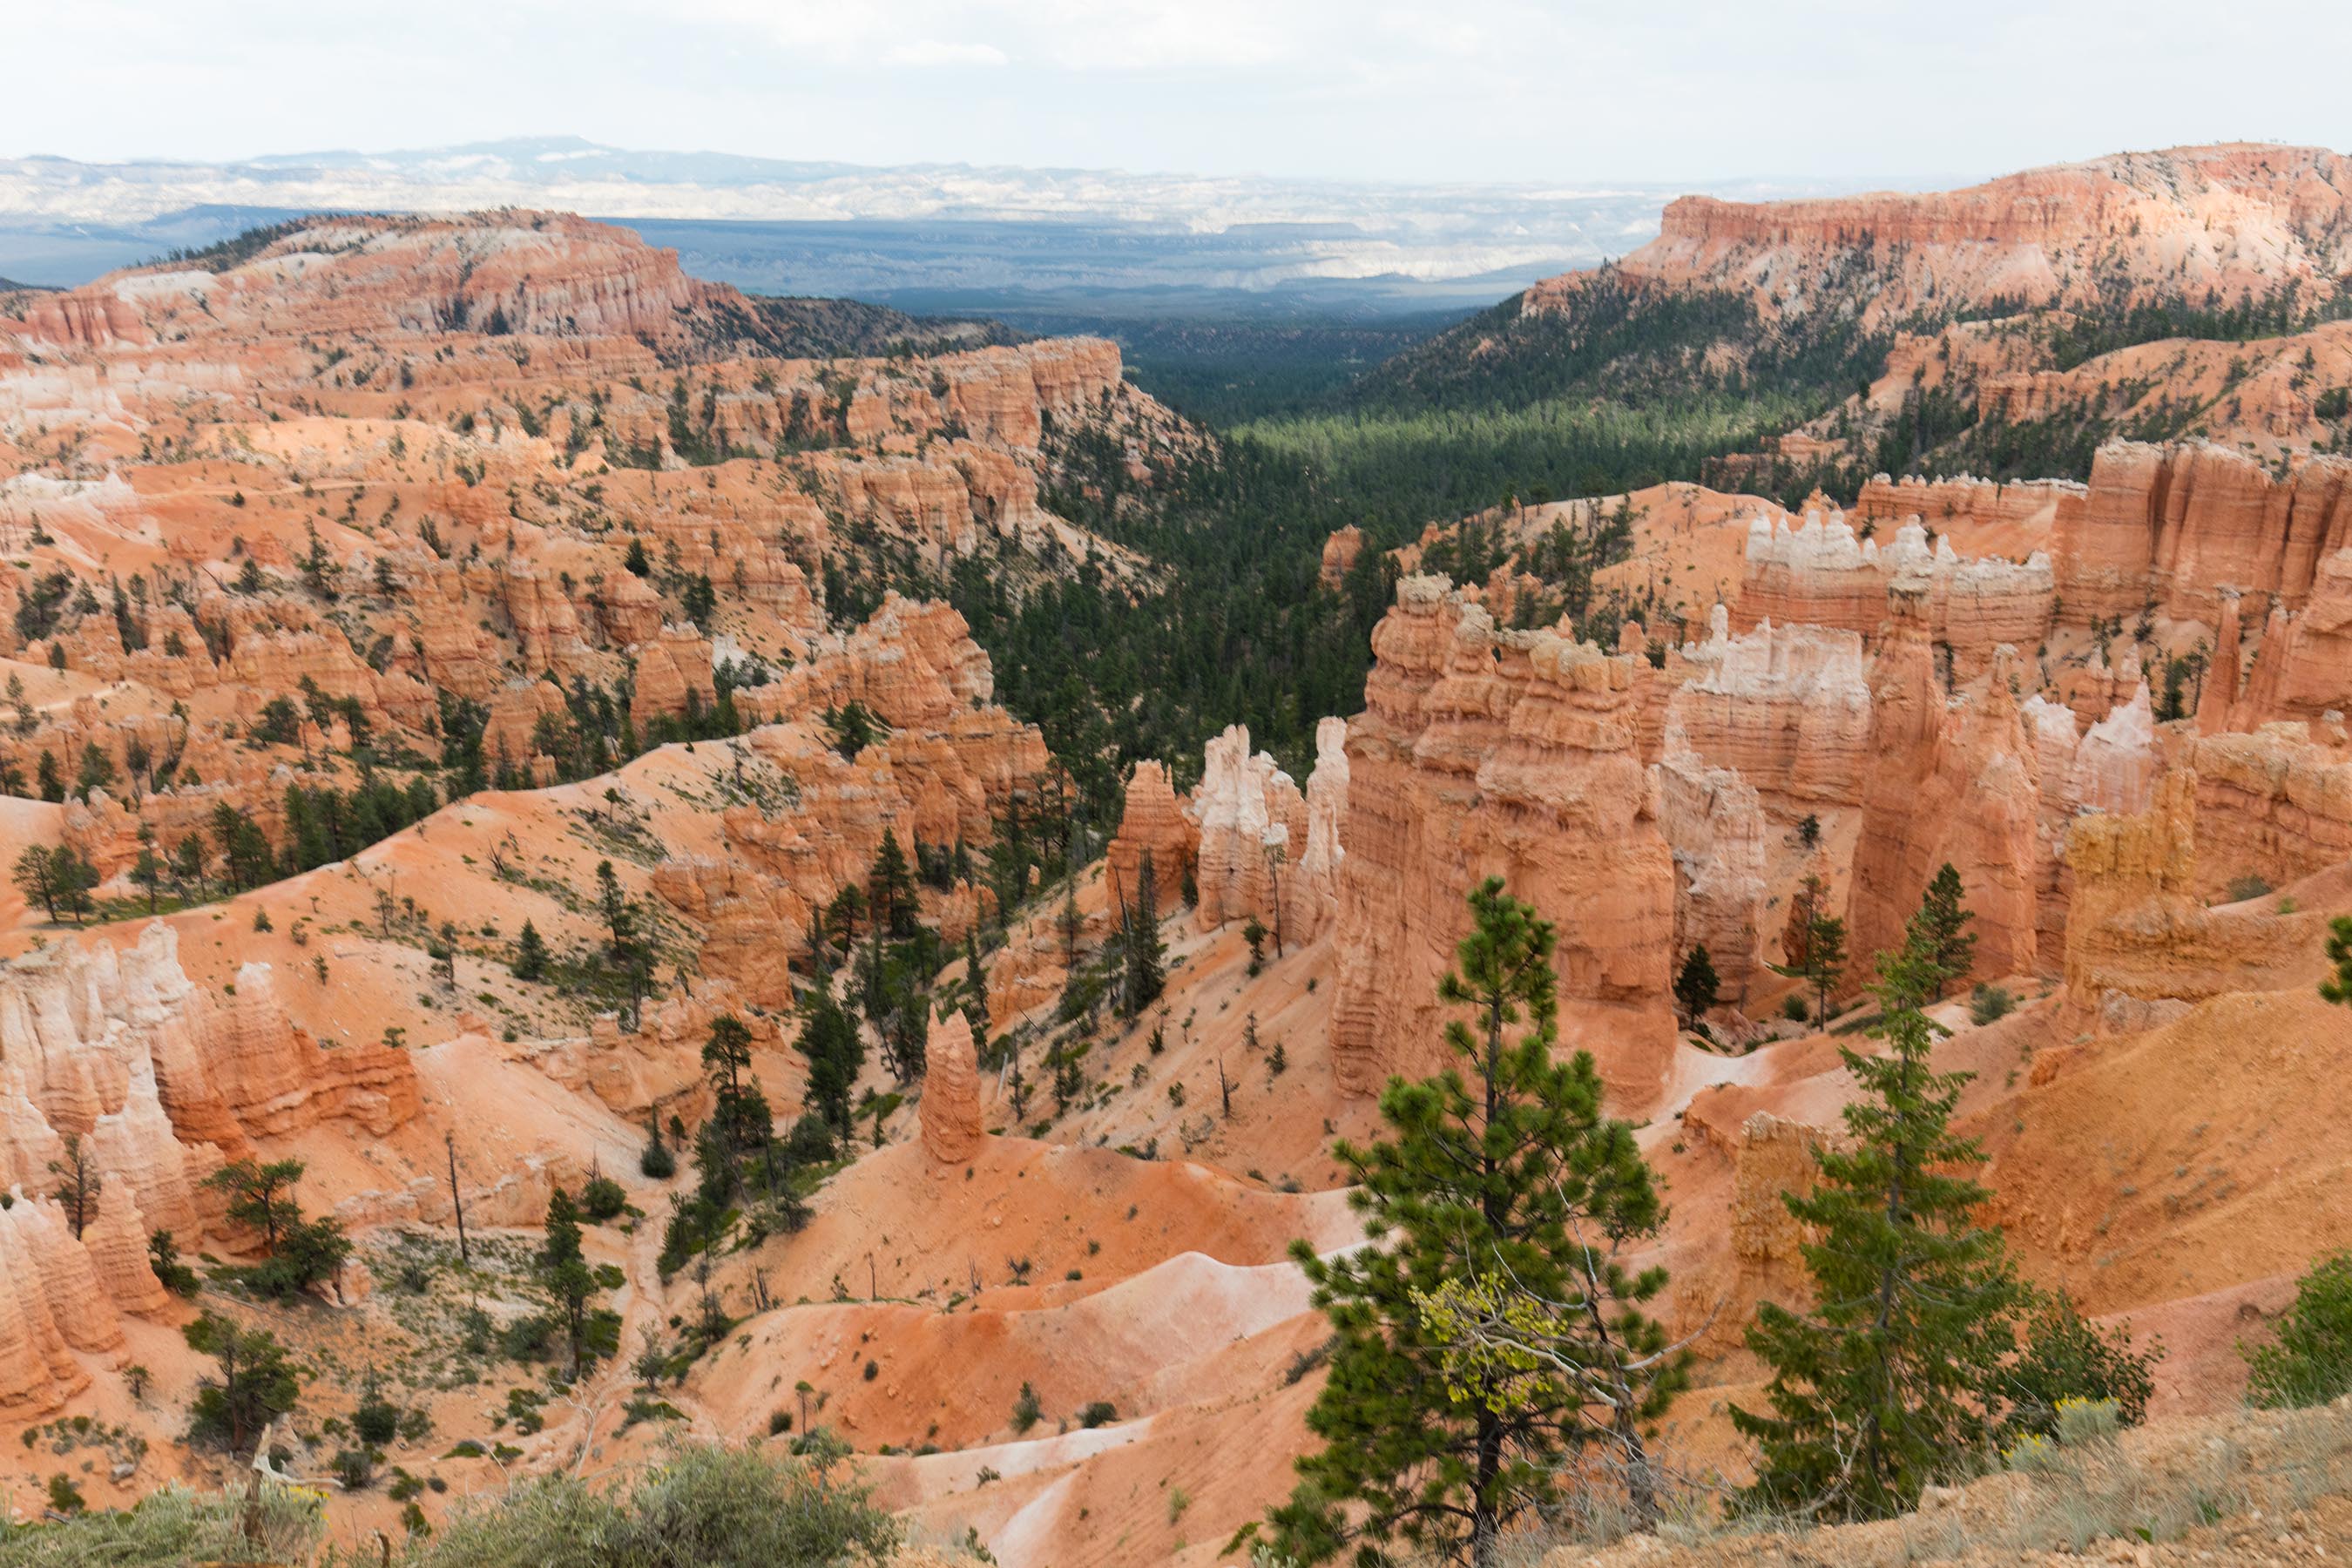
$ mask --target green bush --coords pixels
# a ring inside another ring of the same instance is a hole
[[[1088,1404],[1080,1413],[1080,1422],[1085,1428],[1092,1429],[1114,1423],[1118,1419],[1116,1408],[1111,1403],[1105,1401],[1097,1401]]]
[[[1014,1404],[1012,1419],[1013,1430],[1017,1434],[1024,1434],[1038,1422],[1042,1415],[1041,1403],[1032,1384],[1024,1381]]]
[[[2268,1408],[2303,1407],[2326,1403],[2352,1389],[2352,1253],[2339,1252],[2322,1258],[2299,1280],[2295,1300],[2279,1321],[2273,1342],[2245,1352],[2252,1366],[2247,1398],[2257,1406]]]
[[[2245,875],[2232,879],[2227,884],[2225,901],[2233,903],[2262,897],[2272,891],[2271,885],[2259,875]]]
[[[352,1416],[352,1427],[356,1436],[371,1446],[381,1447],[391,1442],[398,1432],[400,1415],[398,1408],[383,1396],[379,1387],[370,1384]]]
[[[1981,1026],[1993,1023],[2007,1016],[2013,1010],[2016,1001],[2014,994],[2003,987],[1979,983],[1972,991],[1969,1003],[1969,1016],[1972,1023]]]
[[[0,1526],[0,1559],[14,1568],[178,1568],[189,1563],[256,1560],[286,1563],[307,1560],[322,1533],[318,1497],[274,1483],[263,1482],[252,1519],[258,1539],[247,1537],[245,1489],[242,1482],[230,1493],[197,1493],[175,1482],[149,1494],[131,1510],[78,1514],[65,1523],[16,1531]]]
[[[889,1515],[872,1506],[866,1489],[838,1471],[829,1457],[808,1462],[776,1458],[771,1450],[687,1447],[667,1464],[645,1473],[625,1493],[607,1493],[572,1477],[552,1477],[520,1485],[501,1497],[459,1508],[430,1540],[412,1542],[400,1561],[408,1568],[774,1568],[863,1563],[885,1558],[898,1543],[898,1528]]]
[[[583,1211],[593,1221],[603,1223],[618,1216],[627,1205],[626,1192],[616,1180],[600,1174],[590,1179],[583,1188],[581,1205]]]
[[[2004,1445],[2028,1434],[2049,1437],[2062,1435],[2063,1408],[2088,1403],[2111,1406],[2117,1425],[2129,1427],[2142,1423],[2154,1391],[2152,1366],[2166,1354],[2160,1340],[2145,1351],[2136,1349],[2126,1325],[2104,1331],[2081,1315],[2071,1297],[2063,1291],[2038,1300],[2020,1333],[2021,1352],[2002,1374],[2000,1392],[2011,1406],[2001,1431]]]
[[[1802,994],[1793,993],[1784,999],[1782,1005],[1783,1016],[1790,1021],[1801,1023],[1810,1020],[1810,1012]]]

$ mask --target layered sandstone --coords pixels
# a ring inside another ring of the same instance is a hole
[[[1391,1074],[1421,1075],[1443,1064],[1444,1008],[1434,993],[1471,921],[1465,895],[1492,876],[1556,924],[1564,1042],[1593,1048],[1616,1105],[1635,1115],[1655,1098],[1675,1031],[1667,1000],[1675,875],[1639,753],[1635,661],[1569,642],[1552,631],[1508,632],[1439,577],[1412,577],[1399,584],[1397,604],[1375,630],[1364,715],[1349,723],[1347,856],[1340,868],[1331,1043],[1338,1081],[1349,1094],[1376,1093]]]
[[[1718,976],[1722,999],[1736,1005],[1742,1003],[1765,962],[1762,939],[1767,927],[1766,844],[1769,829],[1759,795],[1736,770],[1710,766],[1684,742],[1679,731],[1670,731],[1664,757],[1654,766],[1660,826],[1672,850],[1676,872],[1674,909],[1674,951],[1679,957],[1703,944]]]
[[[1942,865],[1955,866],[1975,921],[1974,973],[1990,976],[2034,970],[2037,957],[2041,754],[2011,694],[2007,663],[1998,664],[1983,692],[1947,702],[1938,681],[1924,617],[1924,596],[1896,589],[1896,616],[1880,654],[1873,691],[1872,772],[1864,795],[1848,917],[1850,952],[1868,956],[1899,945],[1904,925]]]
[[[2044,639],[2051,623],[2057,581],[2049,556],[2037,550],[2021,563],[1995,557],[1963,561],[1946,534],[1929,547],[1925,529],[1915,517],[1902,524],[1885,551],[1875,539],[1859,541],[1843,515],[1811,513],[1794,529],[1759,514],[1750,524],[1738,618],[1746,625],[1769,620],[1836,627],[1874,638],[1890,615],[1889,597],[1896,584],[1916,578],[1926,626],[1963,678],[1984,672],[1997,647],[2035,647]]]
[[[1824,808],[1860,804],[1872,719],[1861,637],[1853,631],[1761,622],[1752,632],[1729,637],[1722,606],[1717,605],[1707,643],[1685,647],[1681,657],[1696,671],[1668,698],[1664,721],[1706,764],[1737,772],[1775,816],[1792,823]]]
[[[2223,897],[2231,885],[2251,878],[2280,889],[2352,857],[2352,752],[2342,724],[2308,725],[2288,721],[2266,723],[2254,731],[2201,736],[2188,753],[2196,776],[2196,892],[2210,898]]]
[[[2065,620],[2080,626],[2105,617],[2132,622],[2148,604],[2169,617],[2219,626],[2223,588],[2255,596],[2256,605],[2299,609],[2313,597],[2322,562],[2352,543],[2352,459],[2309,458],[2284,475],[2236,448],[2194,440],[2166,446],[2124,441],[2103,446],[2094,458],[2087,500],[2079,512],[2061,521],[2055,542]]]

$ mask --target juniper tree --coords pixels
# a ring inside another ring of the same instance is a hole
[[[1914,1506],[1924,1486],[1982,1449],[1992,1431],[2000,1374],[2014,1346],[2013,1320],[2025,1300],[1999,1231],[1978,1225],[1973,1215],[1990,1194],[1968,1173],[1982,1164],[1981,1148],[1948,1126],[1968,1073],[1936,1073],[1929,1056],[1941,1029],[1922,1010],[1941,976],[1933,922],[1924,910],[1909,921],[1904,944],[1879,959],[1884,1056],[1840,1050],[1863,1094],[1842,1111],[1851,1147],[1816,1146],[1817,1186],[1782,1200],[1812,1237],[1801,1250],[1813,1285],[1814,1307],[1802,1314],[1766,1302],[1748,1333],[1748,1345],[1773,1372],[1765,1393],[1769,1413],[1731,1408],[1733,1426],[1759,1446],[1751,1503],[1844,1519],[1891,1517]]]
[[[34,845],[26,847],[14,863],[12,879],[28,904],[37,901],[42,904],[52,923],[58,919],[58,887],[53,853],[47,846]]]
[[[583,1371],[587,1345],[588,1306],[595,1288],[594,1277],[585,1259],[577,1206],[568,1193],[559,1186],[551,1193],[545,1218],[545,1240],[536,1260],[540,1281],[562,1321],[570,1355],[572,1377],[576,1381]]]
[[[796,1046],[808,1063],[808,1101],[845,1141],[852,1133],[852,1093],[865,1058],[865,1045],[856,1026],[826,988],[821,986],[811,989],[803,1002],[803,1020]]]
[[[1629,1128],[1602,1115],[1601,1081],[1589,1053],[1556,1061],[1555,930],[1495,879],[1469,895],[1475,925],[1438,991],[1443,1001],[1469,1010],[1444,1032],[1456,1064],[1423,1081],[1391,1080],[1379,1107],[1389,1135],[1364,1147],[1340,1142],[1334,1153],[1356,1178],[1350,1199],[1381,1245],[1323,1259],[1304,1241],[1292,1247],[1335,1331],[1329,1378],[1307,1419],[1325,1447],[1298,1460],[1299,1486],[1272,1517],[1279,1551],[1320,1563],[1355,1542],[1360,1562],[1390,1563],[1392,1549],[1486,1568],[1507,1530],[1553,1501],[1581,1458],[1614,1455],[1637,1486],[1649,1464],[1639,1428],[1662,1412],[1680,1373],[1640,1306],[1664,1285],[1662,1269],[1629,1275],[1616,1261],[1617,1248],[1655,1235],[1664,1212]],[[1549,1355],[1520,1356],[1486,1339],[1486,1304],[1535,1303],[1550,1332]]]

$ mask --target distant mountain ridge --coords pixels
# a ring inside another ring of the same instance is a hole
[[[1625,252],[1651,237],[1667,200],[1694,187],[1728,197],[1820,193],[1831,187],[1727,180],[1680,185],[1564,182],[1544,187],[1458,183],[1391,185],[1300,179],[929,163],[878,167],[694,152],[633,152],[562,136],[380,153],[337,151],[263,156],[224,164],[158,160],[100,164],[47,156],[0,159],[0,272],[70,284],[174,247],[194,247],[256,225],[320,211],[438,212],[520,206],[685,230],[650,235],[690,253],[705,275],[767,291],[889,299],[895,291],[1029,292],[1175,289],[1235,294],[1362,289],[1394,296],[1400,308],[1467,307],[1548,275]]]

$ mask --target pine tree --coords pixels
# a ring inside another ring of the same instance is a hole
[[[527,982],[540,980],[544,975],[549,957],[547,946],[532,922],[527,919],[519,935],[515,957],[509,968],[515,978]]]
[[[1966,930],[1974,914],[1962,904],[1962,887],[1957,869],[1947,861],[1927,886],[1918,916],[1929,955],[1937,969],[1937,976],[1929,1000],[1940,999],[1951,984],[1964,978],[1971,968],[1977,935]]]
[[[51,922],[58,919],[58,889],[53,853],[47,846],[34,845],[26,847],[15,861],[12,876],[14,882],[29,903],[37,901],[43,905]]]
[[[913,936],[920,908],[912,870],[893,830],[886,829],[867,878],[867,897],[873,921],[896,940]]]
[[[808,1062],[808,1102],[845,1141],[852,1133],[852,1095],[865,1058],[865,1047],[859,1030],[826,988],[821,986],[810,990],[803,1003],[803,1019],[796,1047]]]
[[[1675,994],[1685,1016],[1695,1023],[1715,1005],[1718,997],[1719,979],[1706,946],[1702,943],[1693,946],[1677,973],[1674,985]]]
[[[1165,949],[1158,921],[1156,873],[1150,851],[1147,848],[1141,854],[1138,873],[1138,900],[1132,911],[1125,912],[1125,960],[1123,982],[1124,1010],[1128,1017],[1135,1017],[1160,995],[1165,986]]]
[[[1793,910],[1792,929],[1797,946],[1786,964],[1769,965],[1776,973],[1804,982],[1815,994],[1815,1018],[1826,1024],[1829,1002],[1843,982],[1846,961],[1844,921],[1828,914],[1826,889],[1818,876],[1806,877]]]
[[[131,872],[132,881],[145,891],[150,915],[156,912],[161,884],[165,871],[164,863],[156,853],[153,828],[142,819],[138,829],[139,853]]]
[[[546,1215],[543,1245],[536,1261],[541,1283],[562,1320],[571,1362],[571,1375],[575,1382],[583,1369],[588,1336],[588,1304],[595,1288],[594,1277],[586,1261],[577,1206],[568,1192],[559,1186],[551,1193]]]
[[[1942,974],[1933,927],[1924,910],[1910,921],[1903,946],[1880,957],[1877,985],[1888,1052],[1876,1058],[1841,1048],[1864,1097],[1843,1110],[1851,1149],[1815,1148],[1819,1184],[1807,1196],[1783,1195],[1790,1211],[1815,1237],[1801,1247],[1817,1303],[1806,1316],[1767,1302],[1748,1333],[1748,1347],[1772,1370],[1767,1415],[1733,1407],[1733,1425],[1760,1447],[1750,1501],[1773,1509],[1805,1509],[1831,1518],[1885,1518],[1913,1507],[1923,1487],[1982,1448],[1991,1430],[2001,1365],[2014,1347],[2014,1317],[2025,1301],[1999,1231],[1976,1225],[1973,1215],[1990,1194],[1966,1173],[1983,1163],[1979,1144],[1952,1133],[1948,1123],[1969,1074],[1936,1074],[1929,1055],[1940,1029],[1922,1010]]]
[[[1601,1115],[1601,1084],[1589,1053],[1556,1063],[1555,931],[1496,879],[1469,896],[1475,921],[1439,993],[1471,1014],[1447,1023],[1444,1038],[1460,1064],[1420,1083],[1392,1079],[1380,1103],[1391,1137],[1361,1148],[1341,1142],[1334,1152],[1358,1180],[1351,1199],[1381,1245],[1324,1260],[1303,1242],[1292,1247],[1335,1331],[1328,1381],[1307,1417],[1324,1449],[1297,1461],[1301,1484],[1273,1515],[1278,1550],[1320,1563],[1356,1541],[1361,1561],[1388,1562],[1393,1545],[1446,1563],[1492,1563],[1504,1533],[1550,1502],[1583,1457],[1614,1457],[1639,1495],[1649,1468],[1640,1427],[1662,1413],[1680,1370],[1639,1306],[1664,1286],[1662,1269],[1630,1276],[1615,1263],[1616,1248],[1654,1237],[1664,1213],[1629,1127]],[[1545,1319],[1552,1354],[1525,1357],[1493,1343],[1496,1315],[1532,1313]]]

